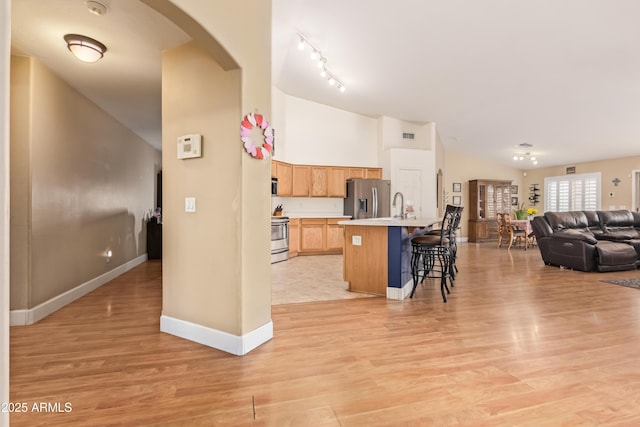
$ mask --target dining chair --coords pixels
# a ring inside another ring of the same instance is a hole
[[[498,248],[500,248],[505,239],[508,239],[508,249],[510,249],[514,242],[518,242],[525,241],[525,250],[526,248],[526,242],[527,236],[525,230],[521,230],[517,228],[512,224],[511,219],[511,213],[497,213],[498,229]]]

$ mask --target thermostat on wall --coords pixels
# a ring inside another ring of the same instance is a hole
[[[202,136],[199,134],[191,134],[182,136],[177,139],[178,144],[177,149],[177,159],[183,159],[201,157],[201,142]]]

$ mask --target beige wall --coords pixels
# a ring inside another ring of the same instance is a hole
[[[624,205],[627,209],[632,209],[632,183],[631,178],[633,170],[640,170],[640,156],[633,156],[631,157],[613,159],[591,162],[528,170],[527,175],[524,181],[526,188],[535,183],[539,184],[541,196],[539,205],[537,206],[542,214],[544,206],[544,178],[547,177],[566,175],[566,167],[575,167],[575,174],[601,172],[601,189],[602,193],[601,206],[601,210],[609,210],[609,206],[613,206],[617,209]],[[612,181],[617,177],[620,181],[617,187]],[[609,195],[613,192],[613,196]]]
[[[240,215],[242,186],[242,146],[238,139],[238,119],[241,115],[239,94],[241,82],[239,70],[224,72],[213,59],[193,42],[163,53],[163,202],[165,206],[163,280],[163,314],[175,318],[238,335],[242,331],[238,322],[241,309],[239,290],[242,264],[240,255],[241,231]],[[199,158],[180,160],[176,158],[176,137],[192,133],[202,134],[203,156]],[[196,213],[184,213],[184,197],[196,197]]]
[[[11,182],[10,209],[11,236],[10,247],[12,257],[10,277],[12,283],[21,285],[15,285],[11,293],[11,307],[29,308],[29,290],[30,274],[29,270],[30,256],[31,193],[30,188],[31,165],[29,160],[31,148],[31,129],[29,125],[31,92],[31,59],[25,57],[11,56],[11,87],[10,108],[12,125],[10,131],[10,136],[12,143],[10,153],[11,165],[10,178]]]
[[[238,64],[240,69],[223,72],[214,59],[206,56],[191,44],[166,53],[163,68],[163,160],[165,167],[163,201],[167,211],[164,247],[166,268],[163,273],[163,315],[191,321],[203,326],[241,337],[271,322],[270,237],[270,161],[253,159],[243,151],[239,130],[242,117],[251,112],[258,112],[271,120],[271,23],[271,1],[231,0],[211,2],[187,0],[172,0],[174,4],[196,20],[214,37]],[[203,134],[203,158],[178,162],[174,155],[176,137],[188,133]],[[184,214],[184,198],[188,196],[197,198],[197,213]],[[176,92],[180,75],[189,76],[191,87],[182,86],[183,93]],[[185,64],[175,64],[175,58],[191,58]],[[198,109],[185,105],[185,101],[199,105]]]
[[[10,0],[0,0],[0,94],[2,94],[0,102],[0,402],[9,402],[9,283],[9,159],[9,99],[8,95],[10,86],[9,82],[10,70],[10,34],[11,30],[10,21]],[[0,412],[0,426],[9,426],[9,412]]]
[[[468,181],[475,179],[489,179],[512,180],[513,184],[519,186],[519,192],[518,196],[520,201],[526,200],[527,196],[523,195],[522,187],[523,181],[523,170],[515,168],[511,168],[500,164],[480,161],[475,157],[468,156],[459,152],[450,150],[445,152],[445,177],[444,181],[445,203],[451,203],[454,195],[462,195],[462,206],[469,206],[469,191]],[[462,216],[460,237],[468,238],[468,209],[465,209]],[[452,190],[454,182],[462,183],[462,193],[453,193]]]
[[[155,178],[161,162],[161,154],[35,60],[22,58],[15,61],[16,67],[12,71],[12,97],[28,95],[28,106],[17,100],[13,103],[20,112],[11,118],[12,150],[16,152],[15,181],[11,182],[17,216],[12,215],[12,266],[16,273],[12,274],[11,309],[29,309],[99,276],[146,253],[146,231],[144,227],[145,212],[155,207]],[[110,263],[105,256],[107,250],[114,252]]]

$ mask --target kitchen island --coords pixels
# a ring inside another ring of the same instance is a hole
[[[344,258],[343,276],[344,280],[349,282],[349,290],[385,296],[390,299],[402,300],[410,294],[412,287],[411,262],[411,239],[430,230],[436,224],[440,222],[440,218],[395,219],[391,218],[372,218],[355,220],[341,221],[337,224],[344,226]]]

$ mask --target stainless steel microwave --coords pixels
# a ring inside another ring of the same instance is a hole
[[[272,178],[271,181],[271,195],[277,195],[278,193],[278,179],[276,178]]]

